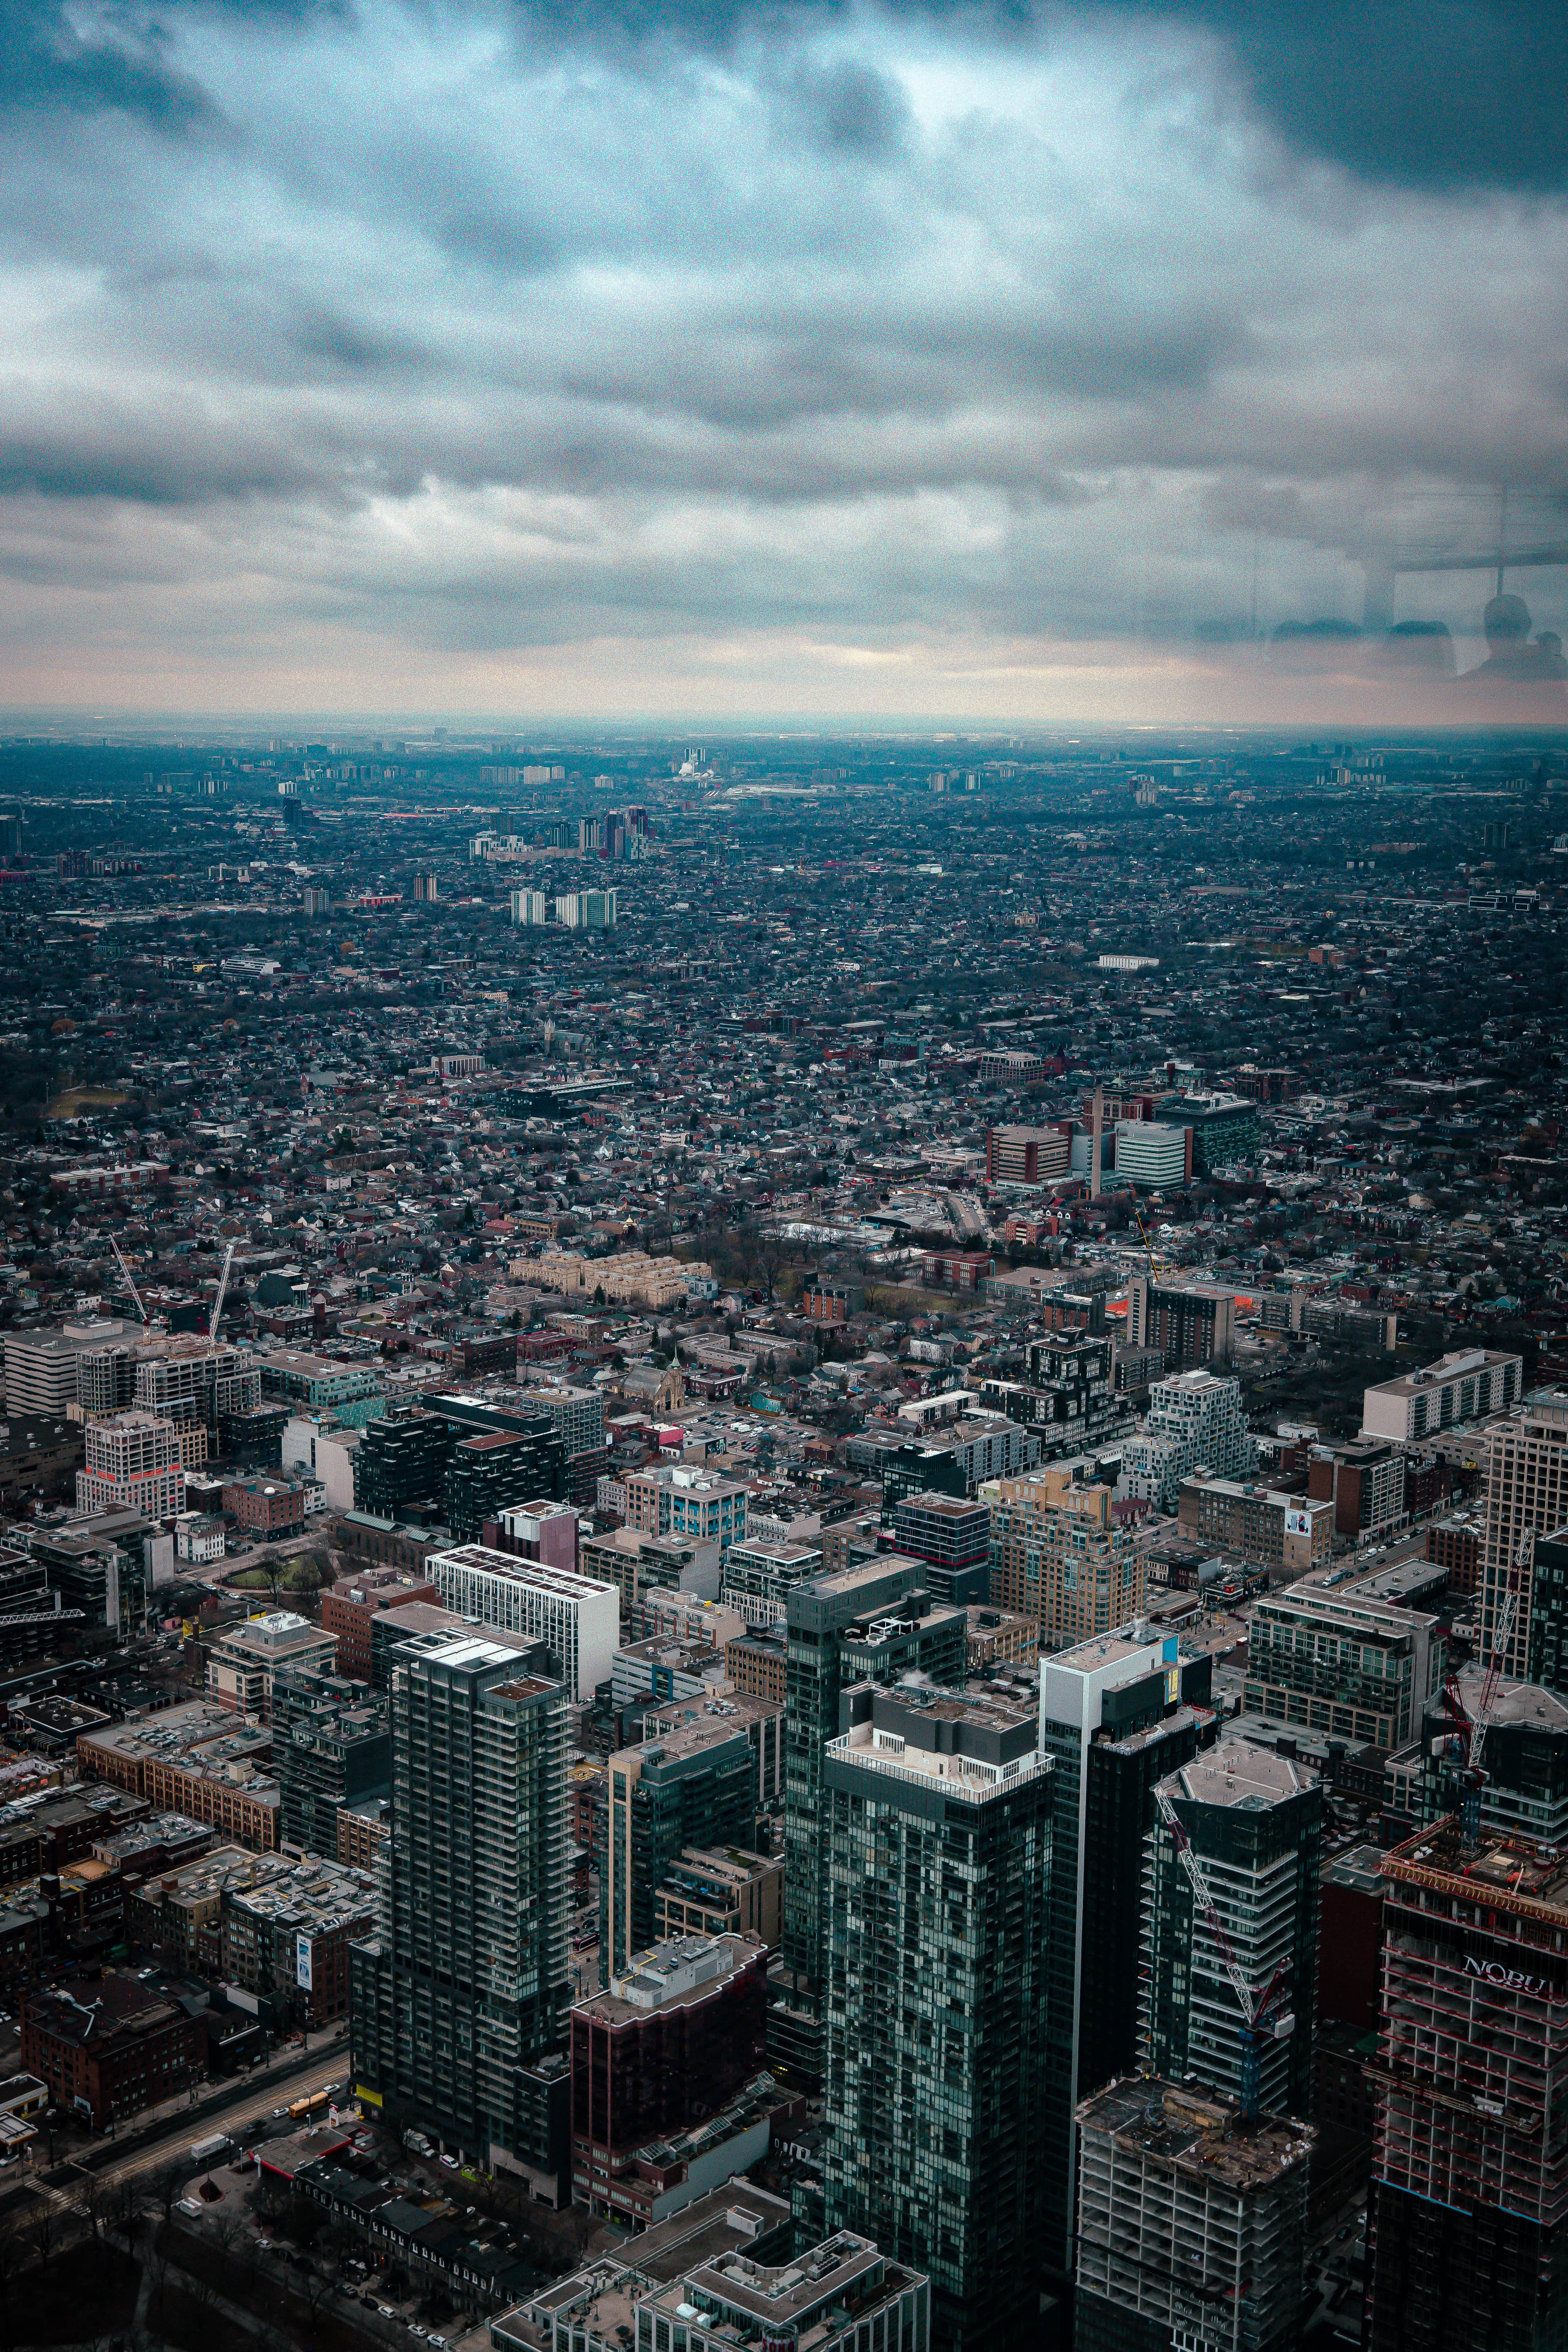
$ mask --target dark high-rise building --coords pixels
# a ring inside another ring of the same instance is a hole
[[[612,1975],[656,1939],[658,1888],[686,1846],[752,1848],[755,1841],[758,1771],[747,1730],[723,1719],[699,1718],[611,1756],[595,1823],[600,1885],[601,1966]]]
[[[786,1667],[784,1790],[786,1872],[784,1957],[796,2004],[805,2015],[815,2015],[822,1965],[825,1855],[821,1832],[822,1761],[826,1741],[837,1736],[840,1692],[847,1685],[921,1671],[944,1682],[962,1683],[965,1673],[967,1618],[964,1607],[931,1603],[927,1591],[925,1564],[891,1553],[880,1560],[807,1580],[786,1596]],[[809,2073],[810,2054],[803,2049],[798,2063]]]
[[[563,1684],[521,1672],[515,1652],[476,1633],[434,1633],[398,1649],[390,1672],[395,1789],[377,1938],[353,1948],[353,2047],[356,2079],[392,2126],[417,2126],[476,2161],[528,2171],[540,2188],[556,2189],[563,2160],[569,2078],[563,2058],[554,2078],[540,2062],[561,2051],[570,1995],[570,1696]]]
[[[945,1602],[983,1603],[989,1599],[990,1513],[984,1503],[938,1492],[907,1496],[897,1504],[894,1517],[898,1550],[926,1563],[928,1585],[933,1598]]]
[[[1318,1774],[1289,1758],[1238,1741],[1227,1741],[1194,1759],[1162,1784],[1184,1829],[1243,1977],[1258,1992],[1284,1970],[1278,2015],[1295,2021],[1288,2036],[1266,2036],[1260,2053],[1259,2094],[1263,2109],[1303,2117],[1310,2113],[1323,1799]],[[1244,2086],[1244,2021],[1224,1955],[1201,1910],[1163,1815],[1156,1816],[1148,1848],[1145,1886],[1140,2058],[1163,2079],[1195,2082],[1241,2101]]]
[[[1235,1346],[1235,1301],[1233,1294],[1210,1286],[1165,1284],[1138,1274],[1129,1284],[1126,1341],[1128,1347],[1161,1349],[1169,1372],[1230,1360]]]
[[[842,1694],[843,1734],[828,1743],[823,1769],[823,1841],[826,1856],[824,2181],[827,2228],[850,2228],[931,2277],[933,2344],[952,2352],[1019,2341],[1037,2306],[1041,2219],[1040,2113],[1047,2015],[1046,1969],[1051,1857],[1050,1763],[1038,1752],[1034,1708],[1026,1701],[919,1686],[855,1686]]]
[[[353,1461],[354,1508],[387,1519],[395,1518],[409,1504],[439,1502],[443,1496],[447,1464],[452,1446],[452,1432],[445,1422],[417,1407],[407,1407],[364,1424]]]
[[[428,1393],[416,1407],[401,1409],[364,1425],[353,1462],[355,1508],[390,1519],[415,1503],[438,1507],[448,1517],[460,1513],[464,1523],[459,1540],[475,1540],[485,1519],[515,1504],[536,1497],[561,1499],[566,1491],[563,1443],[543,1412],[523,1412],[458,1392]]]
[[[1369,2291],[1363,2340],[1371,2352],[1543,2352],[1563,2343],[1568,2321],[1568,2138],[1561,2121],[1568,2103],[1568,1874],[1556,1855],[1533,1843],[1485,1833],[1471,1845],[1452,1816],[1384,1856],[1384,1996],[1375,2065],[1376,2147],[1369,2215]]]
[[[458,1437],[451,1446],[445,1475],[446,1519],[455,1539],[461,1544],[478,1541],[486,1522],[550,1489],[539,1487],[538,1479],[556,1474],[561,1448],[552,1432],[542,1445],[538,1436],[508,1431],[489,1431]]]
[[[1052,1875],[1047,1968],[1051,2032],[1044,2062],[1041,2119],[1046,2269],[1054,2277],[1070,2277],[1076,2172],[1074,2112],[1081,2098],[1136,2065],[1140,1939],[1146,1834],[1153,1823],[1153,1785],[1192,1757],[1212,1733],[1209,1658],[1181,1660],[1176,1637],[1128,1626],[1041,1659],[1040,1748],[1051,1762]]]
[[[728,2102],[763,2073],[765,2060],[765,1950],[749,1936],[674,1937],[642,1954],[631,1977],[616,1974],[609,1989],[578,2004],[570,2013],[574,2188],[579,2200],[611,2217],[628,2218],[637,2151],[659,2146],[719,2116]]]
[[[367,1691],[363,1684],[305,1666],[278,1668],[272,1678],[273,1769],[280,1786],[279,1839],[332,1860],[338,1853],[337,1814],[342,1806],[391,1794],[392,1739],[385,1700]]]
[[[1114,1341],[1110,1336],[1080,1329],[1052,1330],[1028,1346],[1024,1381],[986,1378],[977,1384],[982,1402],[1039,1435],[1043,1457],[1083,1451],[1131,1424],[1126,1400],[1116,1392],[1113,1379]]]

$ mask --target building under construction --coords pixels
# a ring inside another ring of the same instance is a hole
[[[1076,2352],[1165,2352],[1170,2345],[1206,2347],[1206,2352],[1280,2352],[1299,2337],[1307,2224],[1309,2160],[1315,2132],[1302,2123],[1266,2113],[1245,2123],[1235,2102],[1146,2075],[1122,2076],[1081,2103],[1077,2111],[1080,2154],[1073,2341]]]
[[[1542,2352],[1568,2342],[1568,1866],[1559,1848],[1489,1832],[1468,1838],[1458,1816],[1450,1816],[1385,1855],[1384,2002],[1373,2075],[1377,2097],[1376,2153],[1369,2221],[1368,2352]]]

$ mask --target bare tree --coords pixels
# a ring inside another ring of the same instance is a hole
[[[26,2222],[26,2232],[38,2267],[47,2267],[62,2239],[62,2215],[52,2196],[45,2193],[39,2197]]]

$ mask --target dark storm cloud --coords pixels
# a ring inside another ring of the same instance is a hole
[[[222,116],[200,84],[169,62],[156,29],[118,17],[106,18],[96,35],[83,37],[71,24],[61,0],[0,0],[0,110],[11,115],[115,113],[133,118],[163,132],[183,136],[221,128]]]
[[[1562,0],[1379,0],[1370,10],[1363,0],[896,0],[892,15],[1007,47],[1047,40],[1075,26],[1120,22],[1140,31],[1184,26],[1215,38],[1231,63],[1237,89],[1292,152],[1336,164],[1369,183],[1431,189],[1498,189],[1546,194],[1568,188],[1568,142],[1563,131],[1568,78],[1568,8]],[[685,46],[712,56],[733,55],[747,37],[784,43],[852,14],[847,0],[566,0],[566,5],[519,9],[532,39],[556,43],[587,42],[660,53]]]
[[[1379,0],[1370,8],[1361,0],[1176,0],[1173,7],[1132,0],[1124,14],[1187,19],[1215,33],[1233,58],[1241,86],[1261,115],[1294,151],[1337,163],[1366,182],[1427,190],[1496,189],[1545,194],[1568,187],[1568,144],[1563,127],[1568,80],[1568,10],[1560,0]]]

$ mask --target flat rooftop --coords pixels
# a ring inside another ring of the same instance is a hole
[[[478,1544],[446,1549],[429,1555],[426,1571],[432,1580],[442,1568],[463,1569],[556,1593],[564,1599],[580,1600],[617,1595],[616,1586]]]
[[[1192,1759],[1173,1775],[1173,1793],[1211,1807],[1264,1811],[1318,1784],[1317,1773],[1274,1751],[1231,1740]]]

